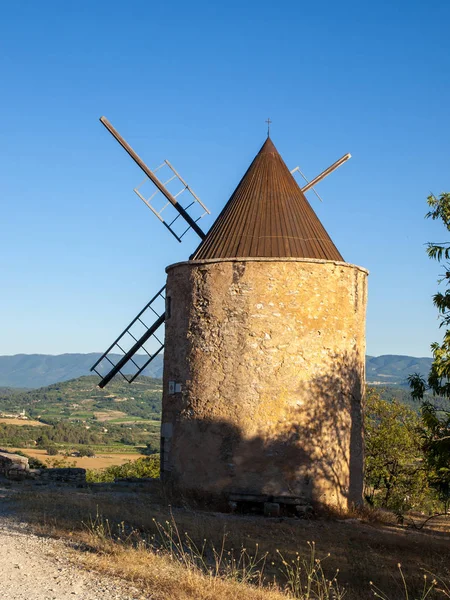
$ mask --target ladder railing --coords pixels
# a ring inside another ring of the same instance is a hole
[[[164,162],[152,171],[155,181],[157,177],[156,173],[162,169],[163,173],[169,171],[168,178],[163,181],[160,181],[163,191],[158,187],[148,198],[142,193],[141,188],[150,180],[148,176],[137,186],[133,190],[138,196],[180,243],[184,235],[193,227],[191,221],[186,221],[185,216],[188,215],[194,223],[198,223],[201,219],[211,213],[205,205],[181,176],[175,169],[168,160],[164,160]],[[184,192],[188,192],[189,197],[183,208],[185,214],[175,211],[171,201],[165,193],[166,192],[181,205],[178,199]],[[166,199],[159,207],[154,203],[161,198],[161,193]],[[173,182],[175,182],[172,193],[170,192],[168,186]],[[177,222],[177,231],[173,226]],[[184,226],[179,224],[184,222]]]
[[[164,343],[162,339],[162,335],[159,331],[165,320],[165,285],[155,295],[123,331],[90,369],[95,372],[102,378],[99,384],[101,388],[107,385],[116,374],[120,373],[124,379],[130,383],[145,369],[164,348]],[[133,373],[124,373],[123,369],[127,366],[128,371],[132,364]],[[113,357],[119,353],[123,355],[116,363]],[[136,354],[141,350],[144,354]]]

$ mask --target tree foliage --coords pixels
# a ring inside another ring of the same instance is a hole
[[[427,401],[422,406],[423,432],[423,446],[427,467],[427,471],[430,484],[437,492],[439,499],[444,504],[444,512],[448,512],[450,505],[450,413],[446,412],[442,413],[439,409]]]
[[[366,454],[365,463],[365,497],[370,504],[400,512],[413,508],[422,507],[427,493],[427,480],[424,468],[421,438],[420,417],[413,410],[394,400],[390,401],[381,399],[377,392],[369,390],[366,401],[365,422]]]
[[[87,473],[87,481],[92,483],[97,482],[112,482],[117,479],[136,478],[158,478],[160,474],[160,456],[155,454],[151,456],[140,458],[134,461],[129,461],[121,465],[112,466],[102,470],[89,470]]]
[[[426,380],[418,374],[413,374],[409,378],[413,399],[422,400],[423,444],[430,483],[436,490],[447,512],[450,501],[450,412],[436,406],[429,400],[424,398],[427,391],[431,391],[434,395],[450,399],[450,241],[436,243],[432,242],[427,244],[427,253],[430,258],[438,261],[444,267],[438,283],[445,283],[446,288],[433,296],[433,302],[437,309],[441,320],[440,326],[444,329],[442,342],[434,342],[431,346],[433,362],[428,376]],[[443,193],[438,197],[431,195],[427,199],[430,209],[425,217],[441,221],[448,233],[450,230],[450,193]]]

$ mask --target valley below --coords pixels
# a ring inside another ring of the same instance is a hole
[[[107,390],[97,388],[98,377],[86,376],[33,390],[17,390],[10,388],[0,393],[0,448],[17,451],[33,459],[32,466],[75,466],[95,471],[137,460],[144,455],[158,452],[162,386],[161,380],[143,377],[131,386],[118,379],[112,381]]]

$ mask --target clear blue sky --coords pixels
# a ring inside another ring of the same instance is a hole
[[[439,337],[437,316],[431,302],[440,268],[425,257],[424,242],[446,238],[440,224],[424,221],[427,194],[450,190],[450,65],[450,2],[414,0],[288,2],[179,2],[119,1],[65,2],[43,0],[0,3],[0,170],[1,234],[0,354],[102,351],[165,280],[164,266],[186,258],[198,242],[193,234],[180,246],[131,191],[143,179],[139,170],[97,120],[104,113],[152,168],[167,157],[217,216],[265,138],[265,118],[272,117],[272,139],[290,168],[298,165],[311,178],[343,154],[351,151],[353,159],[317,187],[325,202],[308,197],[345,259],[370,269],[366,351],[371,354],[395,353],[429,356],[429,343]]]

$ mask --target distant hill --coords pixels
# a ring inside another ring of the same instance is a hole
[[[427,375],[430,369],[432,363],[432,359],[427,357],[419,358],[409,356],[397,355],[383,355],[376,357],[366,356],[366,378],[367,382],[373,385],[406,385],[408,375],[415,373],[419,373],[423,376]]]
[[[100,356],[100,353],[47,355],[35,354],[20,354],[12,356],[0,356],[0,387],[21,388],[37,388],[50,385],[58,382],[66,381],[90,374],[90,368]],[[383,355],[378,357],[367,356],[366,363],[366,375],[368,383],[379,385],[404,385],[409,374],[416,372],[426,375],[429,371],[432,359],[395,355]],[[149,377],[162,378],[163,360],[162,355],[157,357],[142,374]],[[143,361],[144,357],[138,355],[137,360]],[[114,358],[119,359],[119,354]]]
[[[21,354],[10,356],[0,356],[0,387],[25,388],[37,388],[72,379],[82,376],[91,375],[90,368],[102,354],[99,353],[47,355],[39,354]],[[162,355],[156,357],[149,367],[144,370],[143,375],[156,378],[162,378],[162,370],[163,360]],[[144,356],[137,355],[134,360],[141,364],[145,361]],[[122,356],[116,355],[111,355],[113,360],[119,360]]]

